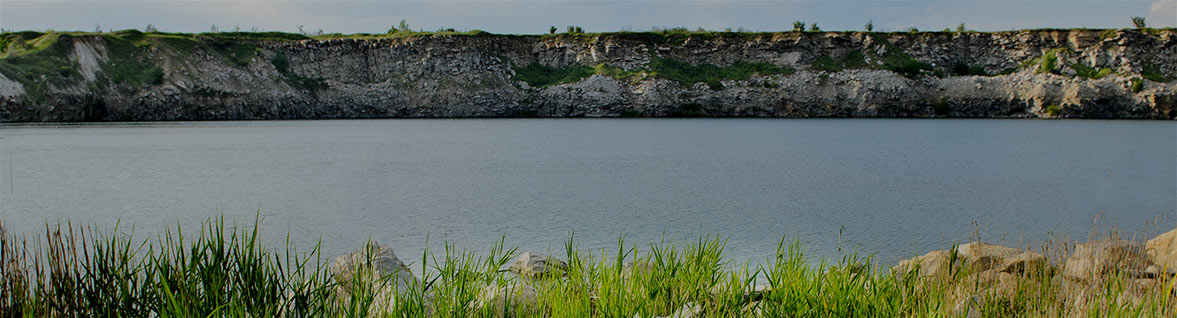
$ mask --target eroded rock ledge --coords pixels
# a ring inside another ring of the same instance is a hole
[[[856,32],[798,33],[624,33],[529,36],[474,34],[316,40],[232,34],[183,35],[127,31],[99,34],[17,32],[3,34],[6,45],[0,60],[0,122],[301,119],[431,117],[944,117],[1027,118],[1036,117],[1174,119],[1177,100],[1177,73],[1177,30],[1033,30],[989,33],[975,32],[875,33]],[[548,81],[534,80],[536,72],[552,76],[571,75]]]

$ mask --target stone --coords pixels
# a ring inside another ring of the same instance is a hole
[[[489,306],[494,306],[494,311],[501,316],[507,312],[507,305],[513,308],[535,306],[539,297],[536,289],[528,284],[516,282],[512,282],[503,285],[493,284],[484,287],[477,300],[476,305],[481,308]]]
[[[1154,263],[1160,267],[1160,271],[1170,273],[1177,272],[1177,228],[1168,232],[1161,234],[1154,238],[1146,242],[1146,252],[1152,259]]]
[[[1145,248],[1141,244],[1123,240],[1104,240],[1077,244],[1064,266],[1063,274],[1065,278],[1080,281],[1086,281],[1101,280],[1114,273],[1118,272],[1125,273],[1131,277],[1149,277],[1148,268],[1154,265],[1150,258],[1145,252]]]
[[[353,252],[337,256],[333,261],[329,268],[332,277],[337,282],[336,293],[346,299],[354,288],[369,288],[375,295],[374,303],[369,310],[374,313],[389,310],[395,305],[396,294],[408,292],[410,287],[416,285],[418,280],[404,263],[397,258],[391,247],[373,242]]]
[[[1037,271],[1047,266],[1047,259],[1040,254],[1003,246],[976,242],[958,246],[956,252],[956,266],[966,269],[971,273],[980,273],[988,271],[994,271],[1013,274],[1020,274]],[[930,252],[921,256],[902,261],[891,269],[896,273],[906,273],[911,270],[919,268],[921,277],[944,277],[948,274],[946,270],[952,257],[952,250],[939,250]]]
[[[959,317],[974,318],[981,317],[980,311],[979,309],[981,305],[981,300],[978,296],[974,295],[961,300],[954,308],[952,312],[954,317]]]
[[[525,277],[532,277],[546,275],[556,269],[566,268],[567,263],[562,260],[548,257],[544,255],[530,252],[525,252],[520,254],[518,258],[509,265],[508,269]]]

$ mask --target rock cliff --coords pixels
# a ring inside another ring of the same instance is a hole
[[[1172,119],[1177,116],[1177,54],[1177,30],[1037,30],[998,32],[931,32],[913,33],[813,32],[745,33],[685,32],[525,35],[431,33],[311,39],[297,35],[257,33],[176,34],[123,31],[102,34],[21,32],[0,34],[0,122],[297,119],[424,117],[856,117],[1115,118]]]

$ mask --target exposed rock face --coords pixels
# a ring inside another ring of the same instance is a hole
[[[1002,246],[982,243],[969,243],[961,245],[957,248],[955,263],[951,267],[965,269],[971,272],[995,277],[1002,273],[1017,275],[1025,273],[1030,269],[1041,269],[1048,265],[1046,258],[1040,254]],[[946,272],[953,260],[951,250],[937,250],[912,259],[902,261],[891,270],[896,273],[906,273],[919,267],[920,275],[924,277],[944,277],[950,273]]]
[[[1153,278],[1157,273],[1157,269],[1146,253],[1144,248],[1141,244],[1122,240],[1106,240],[1077,244],[1064,266],[1063,274],[1065,278],[1081,281],[1099,280],[1117,272],[1126,273],[1129,277],[1138,278]]]
[[[1162,234],[1148,241],[1146,245],[1146,251],[1157,265],[1163,268],[1167,272],[1177,272],[1177,228],[1168,232]]]
[[[114,50],[114,41],[102,36],[60,36],[63,66],[77,65],[76,76],[49,74],[39,79],[0,74],[0,121],[93,121],[535,116],[539,117],[656,116],[689,115],[757,117],[1030,117],[1171,119],[1177,116],[1177,82],[1144,80],[1177,78],[1177,30],[1036,30],[989,33],[792,33],[669,35],[654,33],[624,33],[583,36],[512,36],[508,35],[432,36],[378,39],[288,40],[233,40],[255,49],[245,58],[218,53],[211,44],[181,49],[159,43],[131,57],[159,67],[162,74],[157,83],[128,84],[104,68],[127,52]],[[659,59],[722,66],[738,63],[766,63],[795,70],[795,74],[755,75],[745,79],[683,84],[653,73],[626,79],[597,75],[573,82],[535,88],[516,78],[516,68],[533,63],[553,67],[608,65],[639,73]],[[903,75],[882,65],[900,56],[929,67]],[[813,67],[826,60],[856,62],[842,70]],[[1107,68],[1113,74],[1097,79],[1077,75],[1083,70]],[[956,76],[962,67],[982,73],[995,76]]]
[[[518,258],[509,265],[508,269],[511,271],[527,277],[542,276],[551,272],[556,269],[566,267],[567,263],[559,259],[549,258],[546,255],[529,252],[525,252],[520,254]]]

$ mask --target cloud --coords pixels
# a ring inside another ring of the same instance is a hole
[[[1149,25],[1158,27],[1165,26],[1177,26],[1177,0],[1159,0],[1151,5],[1149,14],[1147,18]]]

